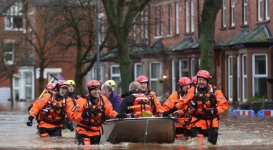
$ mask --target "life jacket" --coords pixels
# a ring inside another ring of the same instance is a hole
[[[152,109],[152,112],[155,113],[156,113],[156,106],[154,101],[154,97],[155,93],[153,91],[149,90],[148,90],[143,94],[146,95],[147,99],[148,98],[150,105]]]
[[[48,100],[48,104],[44,107],[43,108],[38,115],[37,120],[38,122],[42,121],[53,124],[62,124],[64,120],[65,116],[64,107],[65,109],[66,103],[66,99],[65,97],[60,101],[55,100],[54,96],[52,95],[49,101]]]
[[[216,108],[217,106],[215,95],[216,88],[214,87],[209,87],[209,93],[208,91],[204,94],[199,93],[197,88],[194,88],[194,96],[192,101],[191,102],[191,109],[190,114],[195,117],[200,119],[204,119],[208,118],[208,116],[205,115],[205,110],[212,109]],[[214,117],[216,117],[217,116],[212,116]],[[211,117],[211,116],[209,117],[210,119]]]
[[[87,112],[92,110],[95,113],[89,114],[92,115],[88,118],[85,118],[84,120],[79,123],[82,125],[77,125],[83,127],[88,130],[93,130],[89,128],[92,126],[97,126],[97,127],[101,126],[104,122],[105,124],[106,119],[105,114],[105,108],[103,98],[100,96],[97,104],[92,104],[91,101],[90,97],[86,96],[88,97],[84,97],[87,99],[87,103],[86,107],[85,107],[83,112]],[[82,126],[83,125],[85,126]]]
[[[151,117],[152,115],[153,110],[151,106],[151,101],[142,93],[134,93],[136,94],[132,94],[135,98],[135,102],[134,100],[133,105],[128,107],[128,109],[133,109],[133,113],[137,116],[134,117]]]

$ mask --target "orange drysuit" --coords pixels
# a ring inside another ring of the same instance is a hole
[[[144,93],[151,102],[152,106],[152,107],[154,110],[153,105],[156,107],[154,111],[154,114],[156,112],[157,113],[161,113],[165,110],[161,107],[163,106],[161,104],[158,100],[155,92],[153,91],[148,90],[148,91]]]
[[[166,111],[174,107],[175,104],[178,103],[178,99],[183,98],[181,97],[185,95],[182,95],[182,96],[176,91],[172,93],[169,97],[164,103],[163,105],[164,111]],[[184,127],[183,127],[183,123],[189,119],[187,115],[187,106],[185,106],[185,108],[175,111],[173,114],[177,112],[178,114],[179,112],[179,116],[178,121],[180,123],[175,123],[175,127],[178,128],[186,128]],[[188,125],[185,127],[189,130],[190,129],[190,125]],[[177,137],[179,137],[178,134]]]
[[[34,101],[33,104],[33,105],[29,112],[30,116],[34,117],[34,118],[40,113],[41,116],[38,116],[40,120],[39,125],[38,123],[38,128],[45,128],[50,129],[52,128],[63,127],[63,123],[65,115],[65,113],[69,116],[71,116],[71,109],[74,105],[74,103],[72,99],[68,97],[64,98],[61,100],[56,100],[54,96],[55,93],[51,94],[47,93],[45,93],[41,98]]]
[[[201,104],[195,104],[196,102],[199,99],[206,99],[206,95],[208,97],[212,94],[214,94],[215,100],[215,105],[211,107],[213,107],[216,108],[218,112],[217,115],[221,114],[222,113],[228,109],[228,102],[227,100],[221,91],[216,89],[217,88],[213,87],[210,84],[206,94],[201,94],[199,90],[198,91],[198,86],[195,88],[193,87],[189,89],[187,95],[181,98],[175,106],[179,109],[182,109],[186,107],[184,106],[191,106],[193,109],[193,112],[191,112],[192,119],[191,120],[191,127],[199,127],[202,129],[207,129],[211,127],[215,127],[218,128],[219,126],[218,116],[213,116],[213,118],[210,118],[203,113],[201,112],[197,112],[200,114],[196,115],[192,115],[197,113],[194,110],[200,110],[204,111],[208,108],[204,102]],[[194,107],[193,104],[194,104],[196,105]],[[212,121],[212,126],[211,124]],[[215,88],[215,92],[214,90]]]
[[[86,97],[82,97],[78,99],[77,100],[77,107],[75,111],[73,113],[71,117],[71,119],[75,121],[77,124],[76,130],[77,134],[84,135],[88,137],[96,136],[100,136],[101,134],[100,130],[101,128],[102,122],[103,124],[105,120],[104,113],[110,117],[111,118],[116,118],[116,117],[118,113],[114,111],[111,102],[104,96],[99,96],[98,103],[95,105],[90,104],[90,103],[88,100],[88,96]],[[87,119],[82,117],[82,113],[88,111],[88,108],[91,107],[94,109],[95,109],[99,108],[98,112],[95,116],[94,114],[90,115],[90,118]]]

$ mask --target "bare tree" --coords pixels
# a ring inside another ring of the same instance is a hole
[[[129,54],[129,49],[128,45],[129,33],[133,23],[133,21],[137,14],[144,9],[144,7],[151,1],[149,0],[136,1],[134,0],[130,1],[124,0],[102,0],[110,28],[112,29],[112,32],[117,43],[118,58],[120,67],[121,75],[121,85],[122,91],[127,91],[129,83],[131,82],[131,75],[130,77],[131,72]]]
[[[40,69],[39,72],[39,88],[40,94],[44,88],[44,80],[43,75],[46,68],[51,65],[55,63],[65,62],[68,63],[73,63],[69,59],[65,59],[65,54],[64,56],[65,51],[59,48],[57,42],[62,39],[61,34],[64,30],[63,25],[59,16],[58,11],[55,10],[55,7],[52,7],[49,2],[40,3],[38,0],[30,1],[31,5],[35,7],[35,12],[30,14],[27,6],[29,5],[27,0],[25,0],[24,18],[26,23],[26,32],[20,35],[29,43],[26,47],[28,50],[28,55],[32,57]]]
[[[1,82],[3,82],[5,80],[9,80],[10,90],[11,109],[13,109],[15,97],[14,99],[13,95],[13,78],[18,69],[18,65],[22,58],[22,42],[20,39],[14,40],[9,39],[10,36],[6,35],[4,32],[0,32],[1,37],[0,38],[0,76],[2,77],[0,81]],[[13,36],[18,36],[18,34],[14,33],[13,32]],[[3,31],[2,29],[1,27],[1,31]]]

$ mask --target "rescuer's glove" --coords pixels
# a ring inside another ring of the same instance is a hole
[[[28,119],[27,124],[26,122],[27,126],[32,126],[33,121],[34,117],[33,116],[29,116]]]

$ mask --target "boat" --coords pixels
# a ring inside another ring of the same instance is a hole
[[[173,118],[165,117],[140,117],[138,118],[133,118],[115,119],[111,119],[107,120],[105,124],[103,124],[103,134],[101,138],[101,143],[109,142],[113,144],[117,144],[122,142],[141,143],[173,143],[175,139],[175,126],[173,120]]]

